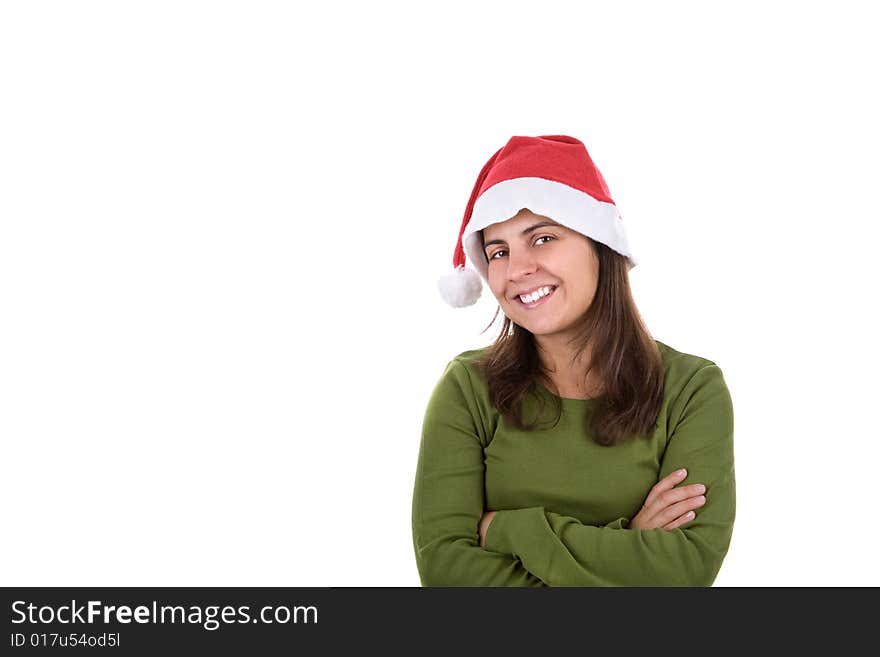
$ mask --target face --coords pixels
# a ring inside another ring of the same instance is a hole
[[[598,281],[598,260],[591,241],[586,236],[558,224],[551,219],[523,209],[511,219],[491,225],[483,230],[484,251],[488,260],[488,279],[490,288],[507,317],[539,338],[552,339],[566,336],[589,309],[595,295]]]

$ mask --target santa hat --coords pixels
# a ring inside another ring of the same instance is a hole
[[[511,218],[524,208],[555,221],[609,247],[627,258],[629,270],[637,264],[632,255],[621,218],[604,180],[581,141],[569,136],[555,135],[534,137],[514,136],[488,160],[480,172],[465,211],[453,257],[454,271],[442,277],[438,283],[442,298],[453,307],[462,307],[474,304],[480,296],[482,285],[480,276],[487,281],[488,262],[482,248],[481,231],[488,226]],[[466,269],[466,255],[476,270]]]

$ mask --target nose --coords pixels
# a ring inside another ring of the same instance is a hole
[[[537,268],[537,262],[529,249],[517,249],[515,252],[511,251],[508,256],[508,275],[510,280],[515,282],[520,280],[524,277],[533,274]]]

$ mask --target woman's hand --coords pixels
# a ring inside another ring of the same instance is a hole
[[[485,538],[487,529],[492,520],[497,512],[495,511],[488,511],[483,514],[478,526],[479,538],[479,543],[480,547],[485,547]]]
[[[687,476],[686,470],[679,470],[661,479],[651,490],[638,514],[630,520],[629,529],[650,529],[661,528],[667,530],[672,530],[692,520],[695,516],[695,509],[705,504],[705,487],[701,484],[693,484],[677,488],[673,487]]]

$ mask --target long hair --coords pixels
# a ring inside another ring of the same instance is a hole
[[[653,431],[663,399],[664,371],[660,352],[637,310],[630,287],[626,259],[605,245],[590,239],[599,263],[597,287],[593,301],[580,322],[572,343],[575,347],[574,364],[585,352],[592,356],[584,372],[584,382],[591,371],[601,383],[601,391],[595,399],[596,405],[584,432],[601,446],[612,446],[639,435],[648,437]],[[537,384],[543,380],[550,382],[547,370],[541,362],[533,334],[505,317],[500,334],[496,340],[476,362],[487,380],[491,404],[514,426],[522,430],[533,430],[538,422],[525,423],[522,417],[522,403],[526,395],[537,391]],[[556,406],[555,424],[561,416],[562,404],[556,388],[550,383]],[[486,330],[494,324],[497,312]]]

